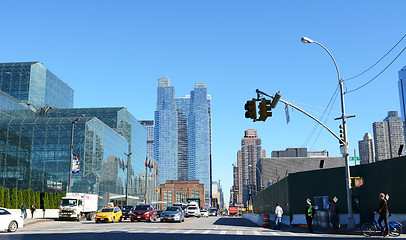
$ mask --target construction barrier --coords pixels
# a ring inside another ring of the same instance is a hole
[[[263,227],[270,227],[270,223],[269,214],[265,213],[263,215]]]

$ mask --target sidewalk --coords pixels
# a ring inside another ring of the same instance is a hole
[[[53,221],[56,219],[54,218],[30,218],[26,217],[28,218],[24,219],[24,227],[35,224],[39,222],[48,222]]]
[[[360,228],[360,226],[356,226],[354,230],[348,230],[346,225],[342,225],[339,229],[335,230],[331,228],[325,228],[315,225],[313,225],[313,231],[314,233],[329,234],[348,235],[362,235]],[[301,226],[286,226],[286,228],[289,228],[301,230],[303,232],[308,232],[308,229],[307,225],[303,225]]]

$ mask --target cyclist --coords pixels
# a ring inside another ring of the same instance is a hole
[[[379,199],[381,199],[381,201],[379,207],[375,212],[375,213],[379,214],[379,216],[378,223],[381,229],[384,229],[381,224],[384,219],[385,224],[384,237],[388,237],[389,236],[388,233],[389,228],[387,227],[389,226],[388,221],[389,214],[387,204],[387,202],[385,198],[385,194],[384,193],[380,193],[379,195]]]

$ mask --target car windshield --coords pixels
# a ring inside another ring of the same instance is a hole
[[[201,210],[201,212],[208,212],[205,210]]]
[[[103,212],[113,212],[114,209],[112,208],[104,208],[100,211]]]
[[[196,210],[198,208],[196,207],[190,207],[187,209],[192,210]]]
[[[177,207],[168,207],[164,210],[167,211],[179,211],[179,208]]]
[[[132,206],[124,206],[123,205],[122,210],[130,210],[134,207]]]
[[[149,206],[145,205],[139,205],[135,207],[135,210],[149,210]]]
[[[77,200],[75,199],[62,199],[61,204],[59,204],[63,207],[68,206],[76,206]]]

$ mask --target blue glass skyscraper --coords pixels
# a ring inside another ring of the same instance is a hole
[[[160,168],[159,177],[159,184],[163,184],[168,180],[178,180],[178,115],[176,110],[175,97],[175,89],[171,87],[169,78],[164,77],[159,79],[158,78],[157,101],[157,109],[155,112],[155,139],[154,143],[155,153],[155,159],[159,164]]]
[[[188,121],[188,180],[198,180],[205,185],[205,193],[206,203],[210,203],[211,191],[211,124],[211,114],[210,97],[207,93],[207,89],[205,83],[196,83],[194,89],[191,93],[189,114]]]
[[[399,88],[400,106],[401,110],[401,114],[402,120],[404,123],[405,124],[406,118],[406,66],[405,66],[398,72],[399,78],[398,84]],[[405,134],[404,132],[405,139],[405,143],[406,141],[406,124],[404,127]]]
[[[205,187],[205,202],[210,204],[211,192],[211,183],[212,177],[211,172],[211,104],[210,95],[207,94],[207,89],[205,83],[196,83],[193,91],[185,97],[177,98],[174,97],[174,88],[170,87],[169,78],[159,78],[157,111],[155,113],[155,155],[157,160],[160,165],[160,184],[164,183],[168,180],[199,180]]]

